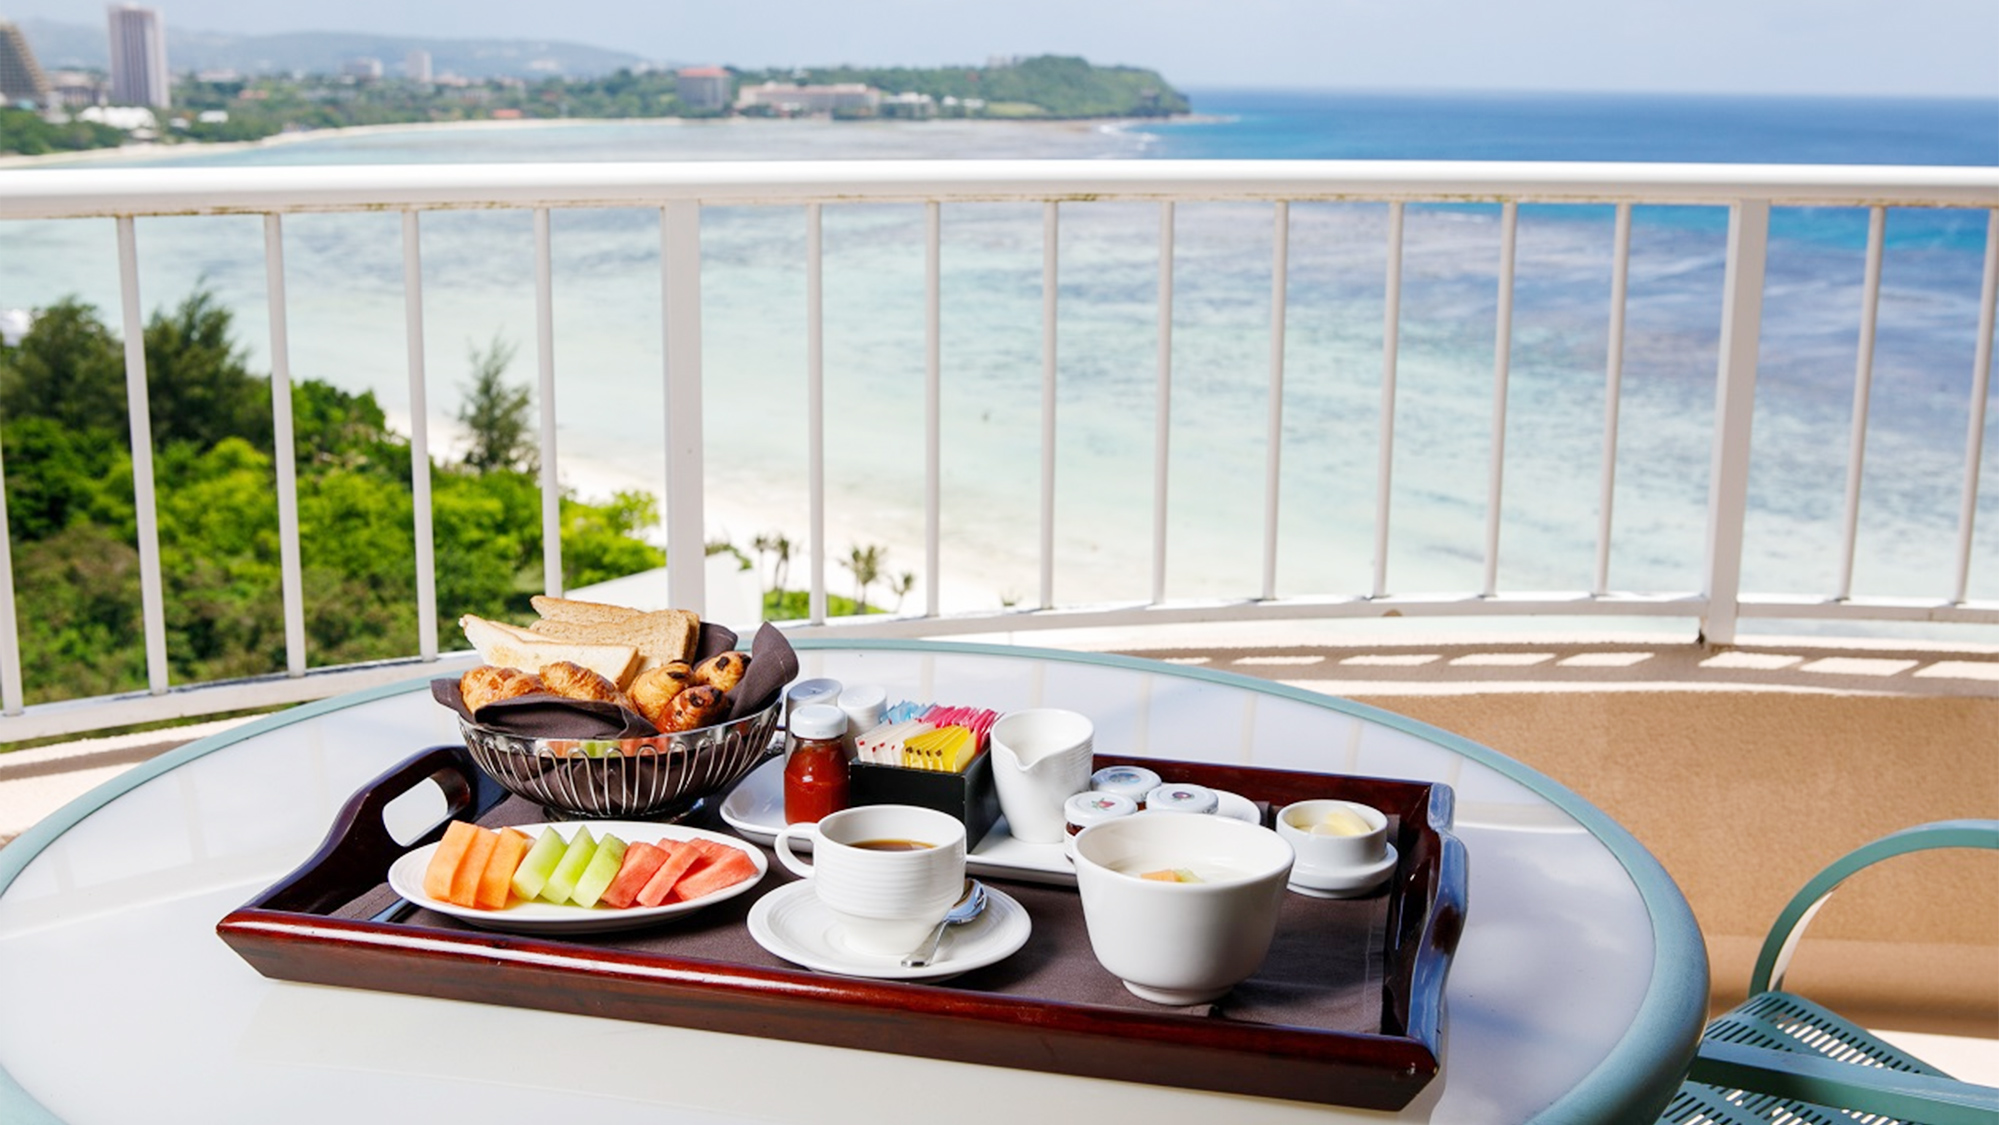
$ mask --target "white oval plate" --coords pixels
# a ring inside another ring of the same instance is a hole
[[[613,909],[510,899],[509,906],[496,910],[469,908],[431,898],[423,892],[423,875],[438,845],[433,843],[407,852],[392,864],[387,879],[396,893],[409,902],[487,929],[532,934],[576,934],[599,933],[636,928],[699,910],[742,894],[760,883],[769,868],[762,851],[724,833],[676,825],[618,821],[575,821],[513,826],[533,839],[552,826],[566,841],[579,826],[587,826],[595,838],[610,833],[629,843],[700,838],[726,845],[747,854],[756,867],[756,875],[698,899],[652,907]]]
[[[816,971],[845,976],[891,980],[933,980],[951,977],[994,963],[1017,952],[1031,935],[1031,921],[1023,906],[1003,892],[987,884],[988,906],[977,920],[948,930],[936,960],[922,967],[903,967],[898,957],[851,951],[832,913],[821,903],[808,879],[786,885],[762,897],[751,908],[748,918],[749,931],[757,943],[775,956]]]
[[[1056,885],[1074,885],[1074,868],[1063,843],[1028,843],[1012,838],[1003,815],[985,837],[967,853],[968,874]],[[783,809],[782,757],[762,765],[739,782],[721,803],[719,811],[724,821],[748,839],[769,845],[785,824]],[[1216,790],[1220,802],[1217,814],[1252,823],[1261,823],[1258,807],[1248,799],[1228,791]],[[809,851],[809,841],[800,841],[795,850]]]

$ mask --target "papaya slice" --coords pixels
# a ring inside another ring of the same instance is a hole
[[[499,835],[495,831],[475,827],[473,836],[453,873],[448,901],[463,907],[473,907],[484,871],[498,843]]]
[[[507,906],[514,874],[532,843],[527,836],[516,829],[506,828],[498,832],[495,846],[483,869],[475,892],[474,906],[481,909],[497,910]]]
[[[449,902],[456,871],[480,829],[469,822],[454,820],[447,827],[442,839],[426,867],[423,882],[424,893],[433,900]]]

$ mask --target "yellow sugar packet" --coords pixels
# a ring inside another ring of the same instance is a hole
[[[948,726],[905,740],[905,764],[915,768],[944,772],[961,772],[969,762],[976,748],[976,737],[964,727]]]

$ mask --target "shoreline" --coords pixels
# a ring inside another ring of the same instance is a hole
[[[669,125],[673,127],[738,128],[807,124],[846,128],[887,126],[900,129],[959,123],[986,126],[1021,126],[1071,132],[1090,132],[1108,128],[1119,132],[1151,122],[1210,123],[1228,120],[1218,115],[1182,114],[1163,117],[1029,118],[937,118],[922,120],[881,119],[840,122],[828,117],[762,118],[735,116],[715,118],[658,117],[478,119],[473,120],[399,122],[288,131],[249,141],[147,142],[102,148],[30,155],[0,154],[0,170],[127,161],[148,161],[268,149],[315,141],[445,131],[507,131],[628,124]]]

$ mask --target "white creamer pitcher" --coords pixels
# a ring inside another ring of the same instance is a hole
[[[1064,804],[1069,796],[1087,789],[1093,760],[1093,724],[1087,716],[1067,710],[1046,708],[1009,712],[993,725],[989,735],[993,774],[1001,807],[1013,838],[1030,843],[1061,843],[1065,836]]]

